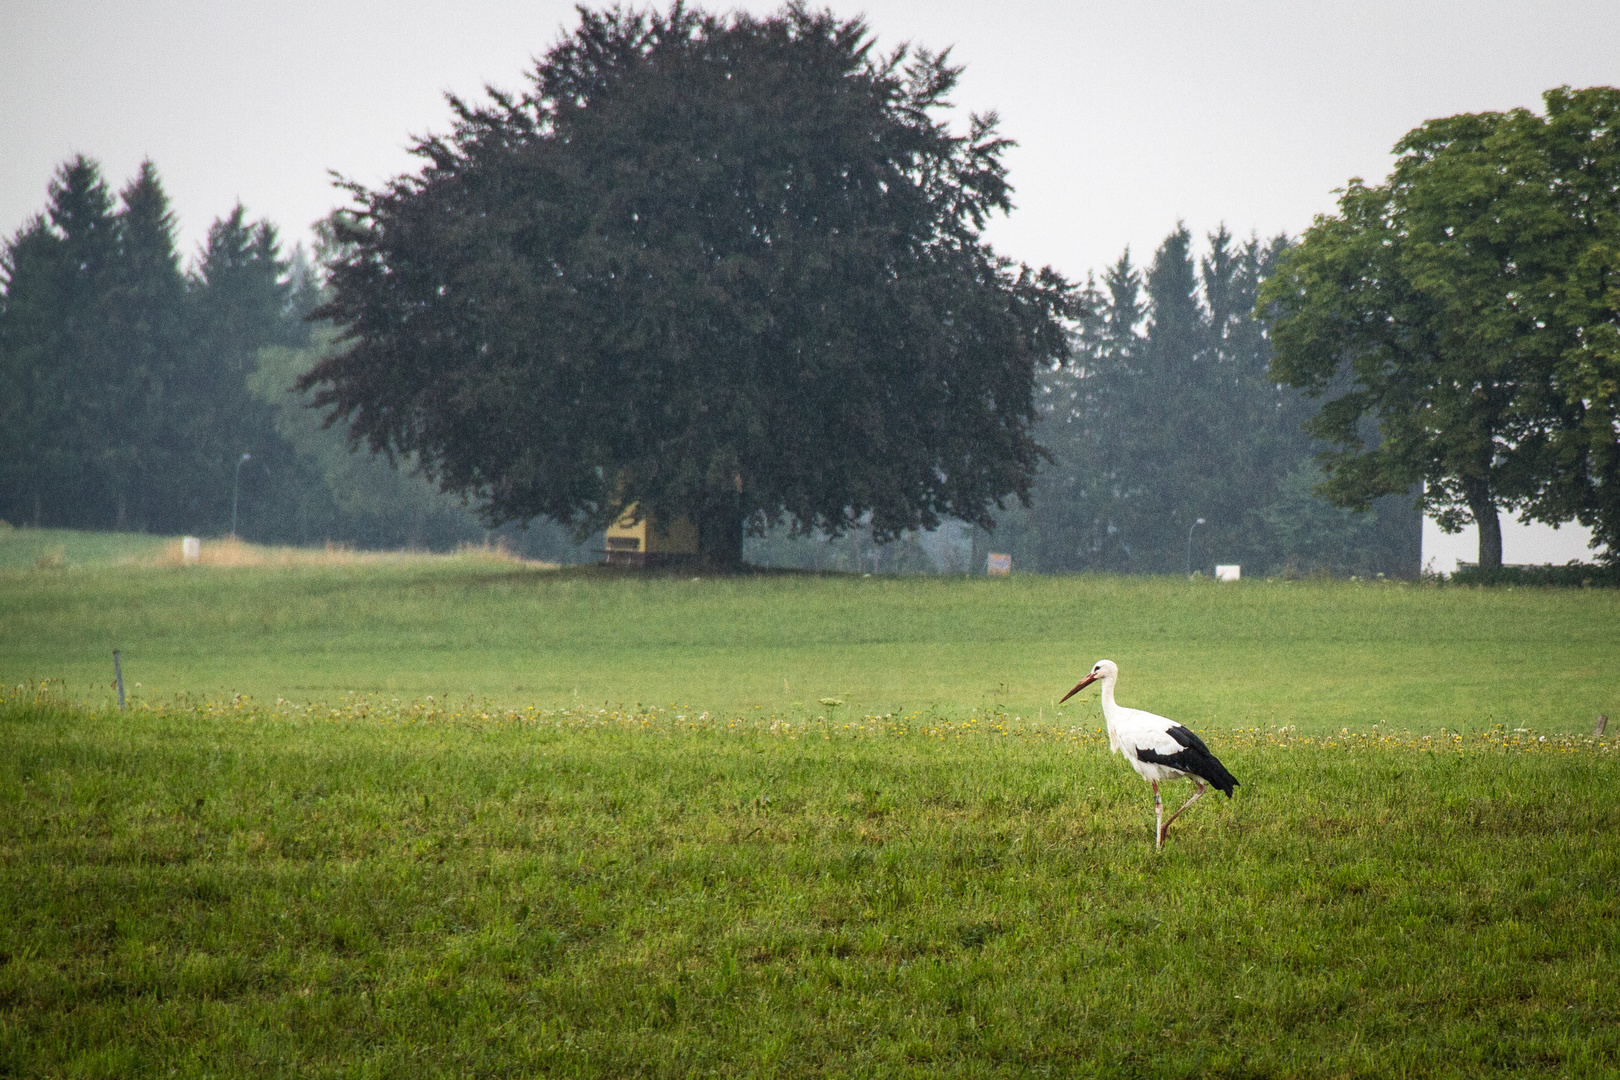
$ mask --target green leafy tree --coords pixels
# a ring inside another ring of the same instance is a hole
[[[307,407],[307,396],[290,391],[299,377],[331,352],[335,330],[319,325],[308,347],[271,346],[261,350],[248,384],[255,396],[273,410],[275,428],[293,450],[297,467],[320,481],[290,507],[299,538],[319,538],[373,548],[425,548],[442,550],[484,539],[487,530],[458,499],[443,493],[409,468],[409,461],[391,462],[379,456],[353,452],[344,433],[322,424],[318,415]],[[518,543],[529,554],[535,544]],[[555,554],[549,550],[539,553],[543,557]]]
[[[1479,564],[1487,569],[1501,566],[1500,512],[1508,508],[1557,524],[1579,515],[1612,538],[1615,518],[1603,505],[1614,498],[1616,406],[1613,353],[1616,205],[1620,192],[1614,134],[1615,89],[1549,92],[1546,118],[1524,110],[1454,116],[1429,122],[1400,140],[1396,169],[1381,186],[1352,180],[1333,215],[1322,217],[1287,255],[1261,296],[1272,312],[1276,377],[1326,399],[1310,430],[1334,446],[1323,458],[1328,476],[1320,491],[1340,506],[1363,507],[1373,498],[1422,485],[1422,503],[1447,530],[1471,521],[1479,527]]]
[[[352,186],[356,204],[337,232],[348,253],[330,265],[331,299],[318,313],[344,328],[352,347],[316,367],[301,383],[374,450],[413,455],[446,490],[468,494],[491,522],[546,516],[586,530],[613,519],[630,503],[661,517],[694,516],[704,559],[720,567],[741,562],[743,533],[781,523],[838,534],[868,517],[879,540],[953,516],[990,525],[994,508],[1027,495],[1040,453],[1030,432],[1034,367],[1064,354],[1065,281],[1000,259],[978,237],[987,215],[1011,206],[994,116],[976,117],[962,136],[939,119],[960,70],[926,52],[874,56],[866,26],[793,6],[769,18],[714,16],[676,5],[667,14],[582,11],[581,25],[539,64],[532,93],[475,108],[454,98],[455,132],[417,145],[426,167],[375,192]]]
[[[1607,560],[1620,563],[1620,88],[1602,87],[1583,90],[1556,89],[1545,94],[1546,119],[1525,118],[1521,123],[1538,137],[1536,144],[1546,172],[1545,190],[1553,207],[1543,231],[1549,251],[1534,295],[1539,301],[1537,332],[1557,336],[1557,356],[1553,363],[1553,390],[1564,408],[1563,423],[1551,433],[1552,478],[1529,503],[1534,517],[1556,523],[1574,517],[1594,529],[1593,545],[1604,545]]]

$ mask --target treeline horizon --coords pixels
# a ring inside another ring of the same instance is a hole
[[[566,562],[589,561],[595,552],[553,521],[489,531],[471,509],[400,464],[349,449],[347,436],[288,389],[336,345],[336,329],[306,319],[321,299],[320,250],[283,252],[273,223],[249,220],[243,206],[214,221],[192,265],[182,267],[173,215],[155,166],[148,160],[114,199],[93,160],[80,156],[64,164],[48,186],[48,207],[20,228],[0,255],[0,379],[9,389],[0,405],[0,519],[19,525],[203,535],[225,534],[237,492],[237,534],[259,542],[443,549],[496,536],[523,554]],[[1224,226],[1209,236],[1209,254],[1195,258],[1190,232],[1178,224],[1143,270],[1126,254],[1086,286],[1069,362],[1040,373],[1038,440],[1048,452],[1028,506],[1001,512],[995,533],[957,531],[957,553],[944,535],[862,547],[858,537],[793,539],[781,529],[747,543],[752,559],[812,569],[981,570],[986,550],[1010,551],[1020,572],[1172,573],[1236,561],[1249,573],[1417,574],[1421,520],[1412,498],[1390,497],[1357,515],[1316,498],[1318,446],[1301,429],[1316,403],[1268,379],[1269,344],[1254,311],[1256,290],[1288,240],[1235,242]]]
[[[1134,264],[1128,247],[1100,279],[1089,275],[1080,301],[1083,310],[1069,362],[1045,373],[1041,382],[1041,441],[1052,455],[1037,479],[1030,506],[1003,515],[1013,555],[1033,570],[1172,574],[1228,562],[1262,574],[1321,572],[1414,577],[1420,570],[1422,521],[1414,493],[1377,499],[1362,513],[1330,505],[1313,492],[1324,478],[1315,458],[1322,448],[1302,427],[1319,409],[1319,401],[1272,380],[1272,348],[1256,303],[1259,290],[1291,243],[1287,236],[1238,242],[1223,224],[1207,236],[1207,254],[1196,256],[1190,231],[1178,222],[1144,268]]]
[[[526,555],[557,559],[578,558],[565,530],[555,527],[487,530],[472,511],[386,460],[350,452],[342,428],[329,428],[288,389],[336,338],[333,329],[306,321],[321,295],[316,265],[300,246],[283,253],[274,224],[250,219],[240,203],[209,226],[206,241],[188,267],[176,249],[176,222],[156,167],[148,159],[115,198],[94,160],[80,155],[62,165],[49,184],[47,208],[24,224],[0,252],[0,450],[0,519],[15,525],[212,536],[229,533],[235,511],[237,534],[254,541],[300,545],[336,542],[360,547],[445,549],[493,536]]]
[[[993,534],[974,529],[950,551],[947,542],[921,543],[909,536],[889,545],[777,536],[754,542],[752,552],[807,569],[983,569],[989,551],[1012,554],[1015,569],[1028,572],[1209,573],[1214,563],[1239,563],[1249,575],[1308,574],[1414,577],[1420,572],[1422,519],[1413,494],[1382,497],[1361,513],[1330,505],[1313,493],[1324,478],[1315,458],[1322,448],[1302,427],[1319,409],[1318,401],[1270,379],[1271,350],[1262,322],[1255,317],[1257,292],[1290,242],[1285,236],[1239,243],[1223,225],[1207,237],[1208,254],[1195,256],[1190,231],[1178,223],[1144,268],[1133,263],[1129,249],[1098,278],[1090,274],[1081,296],[1082,311],[1067,362],[1039,373],[1037,438],[1051,456],[1038,473],[1029,507],[1008,506]]]

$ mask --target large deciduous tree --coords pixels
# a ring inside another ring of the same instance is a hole
[[[1271,308],[1276,377],[1327,399],[1310,430],[1336,445],[1323,459],[1329,475],[1321,490],[1340,505],[1363,506],[1371,499],[1423,484],[1423,503],[1448,530],[1471,520],[1479,526],[1481,566],[1501,566],[1500,510],[1513,508],[1554,524],[1579,516],[1613,547],[1620,518],[1616,353],[1617,207],[1620,203],[1620,163],[1615,122],[1620,90],[1549,91],[1545,118],[1525,110],[1455,116],[1428,122],[1397,143],[1397,168],[1381,186],[1353,180],[1340,198],[1339,213],[1318,219],[1264,287],[1261,300]]]
[[[612,520],[630,503],[661,517],[695,517],[704,559],[717,567],[740,563],[743,529],[781,523],[836,532],[869,517],[879,538],[955,517],[985,525],[1009,496],[1025,500],[1041,453],[1030,433],[1035,365],[1062,355],[1069,285],[1048,269],[1037,273],[996,256],[978,235],[988,214],[1011,207],[994,117],[974,117],[966,134],[953,134],[940,116],[959,70],[928,52],[874,55],[866,26],[794,5],[769,18],[712,16],[677,4],[666,13],[593,12],[537,66],[531,92],[476,107],[452,98],[454,133],[417,144],[426,167],[374,191],[351,185],[356,200],[340,236],[345,253],[330,266],[332,298],[318,313],[346,329],[351,347],[312,370],[301,383],[375,451],[412,454],[445,489],[471,495],[491,522],[548,516],[586,529]]]
[[[1539,131],[1553,207],[1546,230],[1557,242],[1545,266],[1540,320],[1558,343],[1553,377],[1555,394],[1566,410],[1563,423],[1552,432],[1553,478],[1530,504],[1534,515],[1554,523],[1574,517],[1592,528],[1594,544],[1604,544],[1609,562],[1620,561],[1620,89],[1605,87],[1575,91],[1560,89],[1545,94],[1546,118]]]

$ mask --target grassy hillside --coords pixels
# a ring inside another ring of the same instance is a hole
[[[0,572],[0,678],[13,685],[49,677],[84,700],[108,700],[112,648],[121,648],[130,692],[149,701],[179,694],[321,701],[354,692],[408,700],[474,695],[502,704],[545,706],[675,704],[701,709],[815,715],[826,697],[865,714],[929,708],[953,715],[1002,706],[1018,718],[1059,719],[1053,703],[1100,656],[1122,664],[1120,698],[1204,727],[1295,726],[1310,733],[1374,725],[1425,732],[1504,724],[1557,732],[1589,732],[1596,712],[1620,713],[1620,594],[1610,590],[1462,589],[1361,582],[1190,582],[1174,579],[783,576],[697,580],[534,568],[492,555],[365,557],[318,553],[280,558],[283,565],[129,565]],[[1098,722],[1090,693],[1063,710],[1066,718]]]

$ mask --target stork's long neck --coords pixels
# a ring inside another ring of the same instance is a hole
[[[1118,674],[1105,677],[1102,681],[1099,697],[1104,717],[1111,752],[1123,752],[1116,722],[1118,707],[1114,698],[1114,687]]]
[[[1118,675],[1108,675],[1101,682],[1100,700],[1105,719],[1111,728],[1114,724],[1115,713],[1118,707],[1114,695],[1114,690]]]

